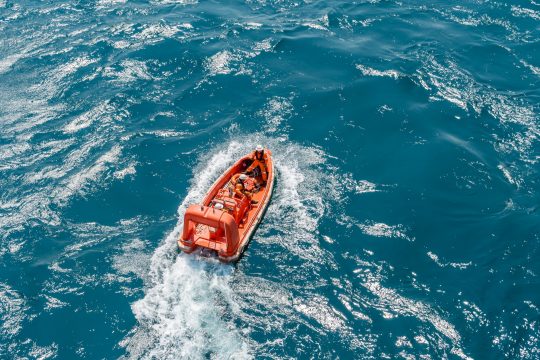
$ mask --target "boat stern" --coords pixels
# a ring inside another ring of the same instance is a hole
[[[198,248],[208,249],[214,251],[220,259],[232,257],[237,251],[240,239],[237,225],[231,215],[224,211],[211,207],[200,205],[191,205],[186,211],[184,218],[184,227],[181,235],[178,241],[178,246],[180,250],[190,254]]]

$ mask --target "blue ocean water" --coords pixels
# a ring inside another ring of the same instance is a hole
[[[323,359],[536,359],[540,358],[540,177],[540,2],[535,1],[321,1],[255,0],[222,2],[189,0],[0,1],[0,359],[226,359],[230,358]],[[260,142],[274,151],[277,173],[276,191],[267,213],[240,263],[232,266],[177,253],[175,245],[186,206],[199,200],[222,171]]]

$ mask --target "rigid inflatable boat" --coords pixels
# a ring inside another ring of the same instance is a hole
[[[245,249],[268,207],[273,190],[274,178],[274,167],[271,151],[264,149],[267,174],[267,181],[263,183],[260,166],[254,169],[245,182],[246,186],[250,187],[252,199],[245,195],[234,193],[234,183],[241,173],[245,173],[253,162],[251,154],[243,157],[222,174],[211,187],[200,204],[194,204],[189,206],[185,213],[183,230],[178,241],[179,249],[189,254],[200,247],[203,254],[209,253],[215,253],[222,262],[232,262],[238,260]]]

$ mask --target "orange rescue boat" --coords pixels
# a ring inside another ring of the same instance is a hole
[[[234,192],[234,183],[240,174],[245,173],[254,161],[251,154],[244,156],[229,168],[211,187],[204,198],[201,204],[194,204],[189,206],[185,213],[183,230],[178,241],[179,249],[189,254],[199,248],[206,252],[216,253],[219,259],[224,262],[232,262],[238,260],[248,244],[250,239],[261,220],[270,202],[273,190],[274,178],[274,167],[271,151],[264,149],[267,178],[264,183],[260,167],[256,167],[244,183],[245,189],[251,192],[251,201],[247,195],[240,195]]]

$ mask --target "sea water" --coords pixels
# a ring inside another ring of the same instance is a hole
[[[256,0],[223,2],[192,0],[0,1],[0,359],[382,359],[538,359],[540,355],[540,167],[540,3],[536,1],[312,1]],[[187,205],[198,202],[224,170],[259,143],[273,151],[276,168],[275,192],[267,212],[241,260],[233,266],[177,252],[176,244]]]

